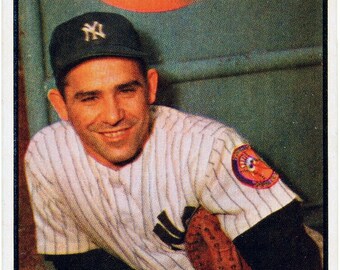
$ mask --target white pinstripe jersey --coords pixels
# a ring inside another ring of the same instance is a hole
[[[117,255],[136,269],[193,269],[182,248],[181,234],[186,230],[182,219],[185,207],[202,205],[211,212],[217,213],[223,229],[233,239],[267,216],[293,200],[296,196],[281,180],[271,187],[264,189],[256,189],[242,184],[233,173],[231,162],[231,154],[236,147],[246,143],[234,130],[212,120],[183,113],[167,107],[152,106],[153,124],[152,133],[141,154],[136,160],[117,171],[105,167],[86,154],[79,138],[69,123],[61,121],[43,129],[31,140],[26,156],[26,171],[36,224],[38,253],[47,254],[68,254],[84,252],[96,248],[102,248],[111,253]],[[155,227],[164,232],[169,238],[179,240],[169,243],[156,233]]]

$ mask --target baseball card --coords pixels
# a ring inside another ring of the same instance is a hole
[[[33,1],[23,0],[2,8],[2,30],[12,29],[14,39],[8,48],[6,34],[2,34],[2,60],[12,46],[13,61],[3,61],[2,75],[13,79],[3,81],[2,102],[2,165],[3,187],[2,238],[10,243],[2,248],[2,265],[4,269],[40,270],[79,269],[212,269],[336,269],[337,261],[337,178],[337,69],[337,42],[336,1],[310,0],[267,1],[201,0],[90,0],[86,1],[48,0]],[[13,174],[9,174],[7,156],[14,161]],[[4,126],[14,126],[14,133],[7,137]],[[13,111],[13,121],[7,117],[7,111]],[[15,143],[11,154],[7,147]],[[13,211],[7,211],[12,202]]]

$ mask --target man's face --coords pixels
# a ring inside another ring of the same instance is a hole
[[[105,165],[115,169],[120,167],[131,159],[135,157],[142,148],[148,138],[150,131],[150,122],[149,105],[153,103],[155,99],[157,84],[157,72],[154,70],[149,70],[146,79],[143,75],[137,62],[131,59],[111,57],[88,60],[82,63],[71,70],[66,77],[65,98],[65,113],[64,120],[69,120],[80,137],[87,152],[98,161]]]

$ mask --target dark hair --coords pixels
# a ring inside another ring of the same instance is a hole
[[[66,97],[65,94],[65,88],[67,85],[67,76],[69,72],[75,65],[69,67],[62,72],[61,71],[55,79],[56,83],[56,86],[65,100]],[[141,58],[130,58],[136,61],[139,66],[141,72],[144,78],[148,77],[147,76],[147,65],[145,59]]]

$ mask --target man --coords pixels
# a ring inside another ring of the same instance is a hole
[[[51,63],[58,88],[49,91],[48,98],[62,120],[44,129],[33,137],[26,155],[26,171],[37,230],[38,253],[44,254],[60,269],[193,269],[184,245],[186,232],[191,217],[200,209],[204,208],[217,217],[223,231],[233,242],[252,269],[320,269],[319,252],[316,245],[304,230],[298,196],[287,187],[276,173],[263,162],[242,137],[232,129],[212,120],[183,113],[170,108],[152,105],[156,98],[158,75],[155,69],[147,69],[144,62],[146,55],[141,48],[138,35],[129,21],[117,14],[93,12],[76,17],[58,26],[53,33],[50,46]]]

